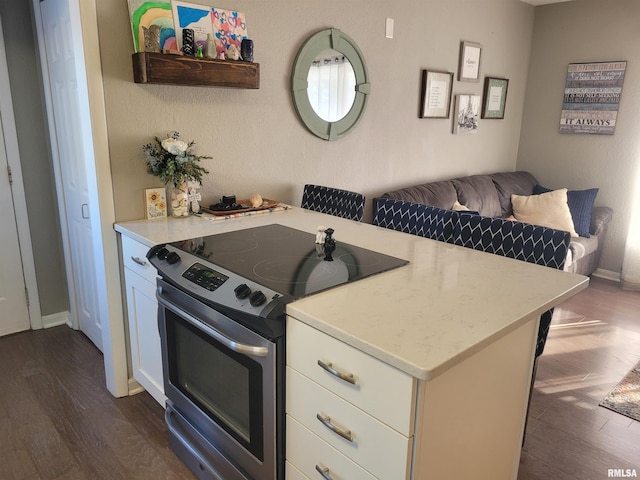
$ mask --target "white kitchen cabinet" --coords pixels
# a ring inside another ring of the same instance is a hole
[[[133,377],[154,399],[164,407],[165,403],[161,350],[157,322],[157,314],[158,304],[156,298],[156,270],[149,262],[146,257],[148,247],[126,236],[122,236],[122,247],[130,343]]]
[[[530,379],[538,320],[534,314],[529,321],[429,381],[418,380],[357,349],[289,316],[287,320],[287,461],[298,471],[310,478],[321,478],[314,467],[328,468],[332,479],[353,478],[394,480],[516,478],[526,409],[528,383]],[[317,361],[323,359],[352,376],[356,383],[352,384],[339,379],[319,366]],[[330,419],[332,425],[353,440],[343,438],[317,420],[316,414]],[[403,419],[413,419],[409,429],[392,427],[390,422],[400,425],[407,424]],[[383,378],[389,388],[385,390],[381,385],[370,388]],[[376,402],[385,408],[372,407]]]
[[[289,316],[287,320],[287,460],[309,478],[318,478],[319,472],[312,473],[316,465],[321,469],[329,469],[331,479],[348,478],[401,480],[409,478],[411,457],[416,380],[402,372]],[[300,445],[304,445],[304,455],[300,449]]]

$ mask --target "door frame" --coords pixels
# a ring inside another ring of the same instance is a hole
[[[12,179],[11,189],[13,198],[13,204],[25,283],[28,293],[28,309],[31,329],[43,329],[43,324],[36,277],[35,264],[28,217],[28,213],[22,173],[11,91],[1,17],[0,19],[0,112],[2,112],[2,126],[8,165],[11,169]]]
[[[122,293],[121,288],[119,255],[117,235],[114,229],[115,213],[109,151],[105,101],[99,43],[96,0],[70,0],[72,28],[81,36],[84,54],[75,60],[84,66],[86,78],[78,80],[85,82],[88,100],[88,108],[91,120],[93,161],[86,164],[90,198],[89,212],[94,234],[93,243],[96,278],[98,307],[102,331],[102,344],[107,389],[116,397],[129,396],[129,379]],[[55,141],[53,117],[51,111],[50,84],[46,60],[40,53],[45,51],[40,5],[41,0],[32,0],[31,5],[36,30],[37,52],[40,61],[49,129],[51,141]],[[59,208],[63,247],[66,255],[69,250],[66,213],[64,208]],[[53,159],[55,181],[59,202],[62,195],[59,161],[56,151]],[[73,291],[72,277],[68,280],[69,290]]]

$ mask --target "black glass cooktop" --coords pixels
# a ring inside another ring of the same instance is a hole
[[[219,266],[282,294],[297,298],[329,288],[350,282],[405,265],[408,261],[349,244],[340,241],[340,232],[336,231],[333,235],[335,247],[331,255],[333,261],[328,261],[322,245],[315,244],[315,235],[278,224],[263,226],[208,236],[170,244],[178,249],[191,253],[212,264]]]

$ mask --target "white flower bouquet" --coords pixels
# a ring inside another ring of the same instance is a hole
[[[198,163],[203,159],[211,159],[212,157],[204,155],[196,155],[193,150],[195,142],[191,141],[188,143],[181,140],[179,132],[175,131],[162,140],[155,136],[155,144],[149,143],[142,147],[145,154],[145,161],[148,173],[159,177],[163,183],[178,186],[190,180],[201,183],[203,175],[210,173]]]

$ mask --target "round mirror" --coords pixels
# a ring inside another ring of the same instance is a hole
[[[328,122],[336,122],[345,117],[351,109],[355,100],[355,92],[356,83],[355,74],[350,62],[344,55],[334,49],[327,49],[315,57],[309,69],[307,80],[307,95],[312,108],[319,117]]]
[[[308,39],[301,48],[295,60],[292,77],[292,92],[294,104],[299,117],[308,129],[317,136],[326,140],[335,140],[348,133],[362,116],[370,89],[368,73],[364,59],[358,47],[352,39],[338,29],[328,29],[317,33]]]

